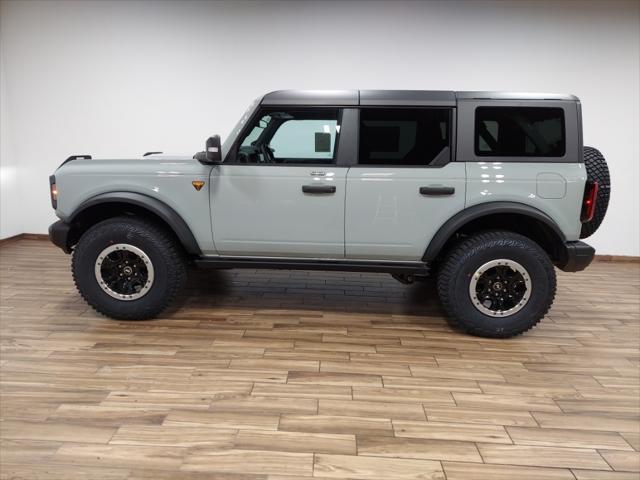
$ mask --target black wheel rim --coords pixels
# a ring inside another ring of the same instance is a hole
[[[499,259],[484,264],[472,275],[469,289],[469,293],[473,304],[478,310],[487,315],[497,317],[504,317],[515,314],[523,308],[529,300],[531,292],[531,279],[525,268],[517,262],[507,259]]]
[[[149,257],[140,249],[134,246],[126,244],[116,244],[105,248],[98,256],[95,266],[95,276],[101,288],[112,297],[122,300],[134,300],[140,298],[148,292],[154,280],[154,269]]]

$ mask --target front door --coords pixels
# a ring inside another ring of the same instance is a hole
[[[213,236],[216,248],[221,255],[305,258],[344,258],[344,215],[346,168],[336,166],[340,127],[340,110],[333,108],[308,108],[270,107],[261,110],[240,136],[240,140],[231,162],[213,168],[210,180],[211,204]]]
[[[432,237],[447,219],[464,208],[465,196],[465,163],[451,161],[451,143],[453,124],[453,110],[449,108],[364,108],[360,110],[360,137],[358,163],[348,172],[345,223],[345,255],[349,259],[420,261]]]

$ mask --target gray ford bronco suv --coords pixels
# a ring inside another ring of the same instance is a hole
[[[583,147],[581,103],[572,95],[477,92],[352,90],[338,91],[285,91],[270,92],[252,104],[222,145],[218,136],[207,139],[205,150],[192,157],[167,156],[155,151],[130,160],[93,159],[88,154],[69,157],[50,178],[51,200],[59,220],[48,229],[52,242],[72,255],[73,278],[83,298],[99,312],[117,319],[147,319],[156,316],[172,302],[185,282],[188,263],[219,268],[312,269],[390,273],[404,284],[429,274],[436,276],[438,294],[449,317],[467,332],[481,336],[508,337],[527,331],[544,317],[554,300],[556,285],[555,267],[565,271],[581,271],[593,260],[594,249],[580,240],[597,230],[606,212],[610,191],[609,173],[605,160],[595,148]]]

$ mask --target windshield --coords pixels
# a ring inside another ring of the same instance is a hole
[[[262,97],[259,97],[252,102],[243,114],[238,122],[231,131],[225,140],[221,148],[222,152],[222,158],[224,159],[231,148],[236,138],[245,125],[250,119],[258,104]]]

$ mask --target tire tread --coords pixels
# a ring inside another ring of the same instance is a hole
[[[610,174],[606,160],[600,151],[592,147],[585,146],[583,150],[583,156],[588,180],[598,182],[599,188],[593,219],[586,223],[582,224],[580,238],[587,238],[596,232],[602,223],[606,214],[609,202],[611,189]]]
[[[187,273],[186,260],[186,255],[182,247],[172,233],[154,222],[138,217],[113,217],[97,224],[92,227],[81,237],[72,254],[72,275],[74,283],[83,298],[96,312],[112,318],[123,320],[142,320],[154,318],[168,307],[174,300],[186,282]],[[130,309],[115,310],[106,307],[84,289],[77,277],[77,270],[84,257],[84,250],[107,229],[111,229],[124,224],[128,228],[136,230],[136,234],[146,237],[160,248],[163,260],[167,265],[167,294],[163,296],[161,302],[154,304],[148,304],[136,310]]]
[[[437,290],[442,306],[453,324],[467,333],[477,336],[499,338],[508,338],[525,332],[537,325],[548,312],[554,300],[556,291],[556,280],[554,268],[547,255],[540,246],[525,236],[507,231],[485,231],[473,235],[459,242],[450,252],[442,264],[438,274],[437,283]],[[451,295],[449,287],[459,273],[460,267],[471,257],[478,253],[489,244],[496,246],[524,248],[542,264],[548,276],[551,280],[550,289],[551,293],[546,307],[540,316],[528,325],[525,329],[515,328],[498,332],[469,323],[460,318],[454,304],[455,300]]]

